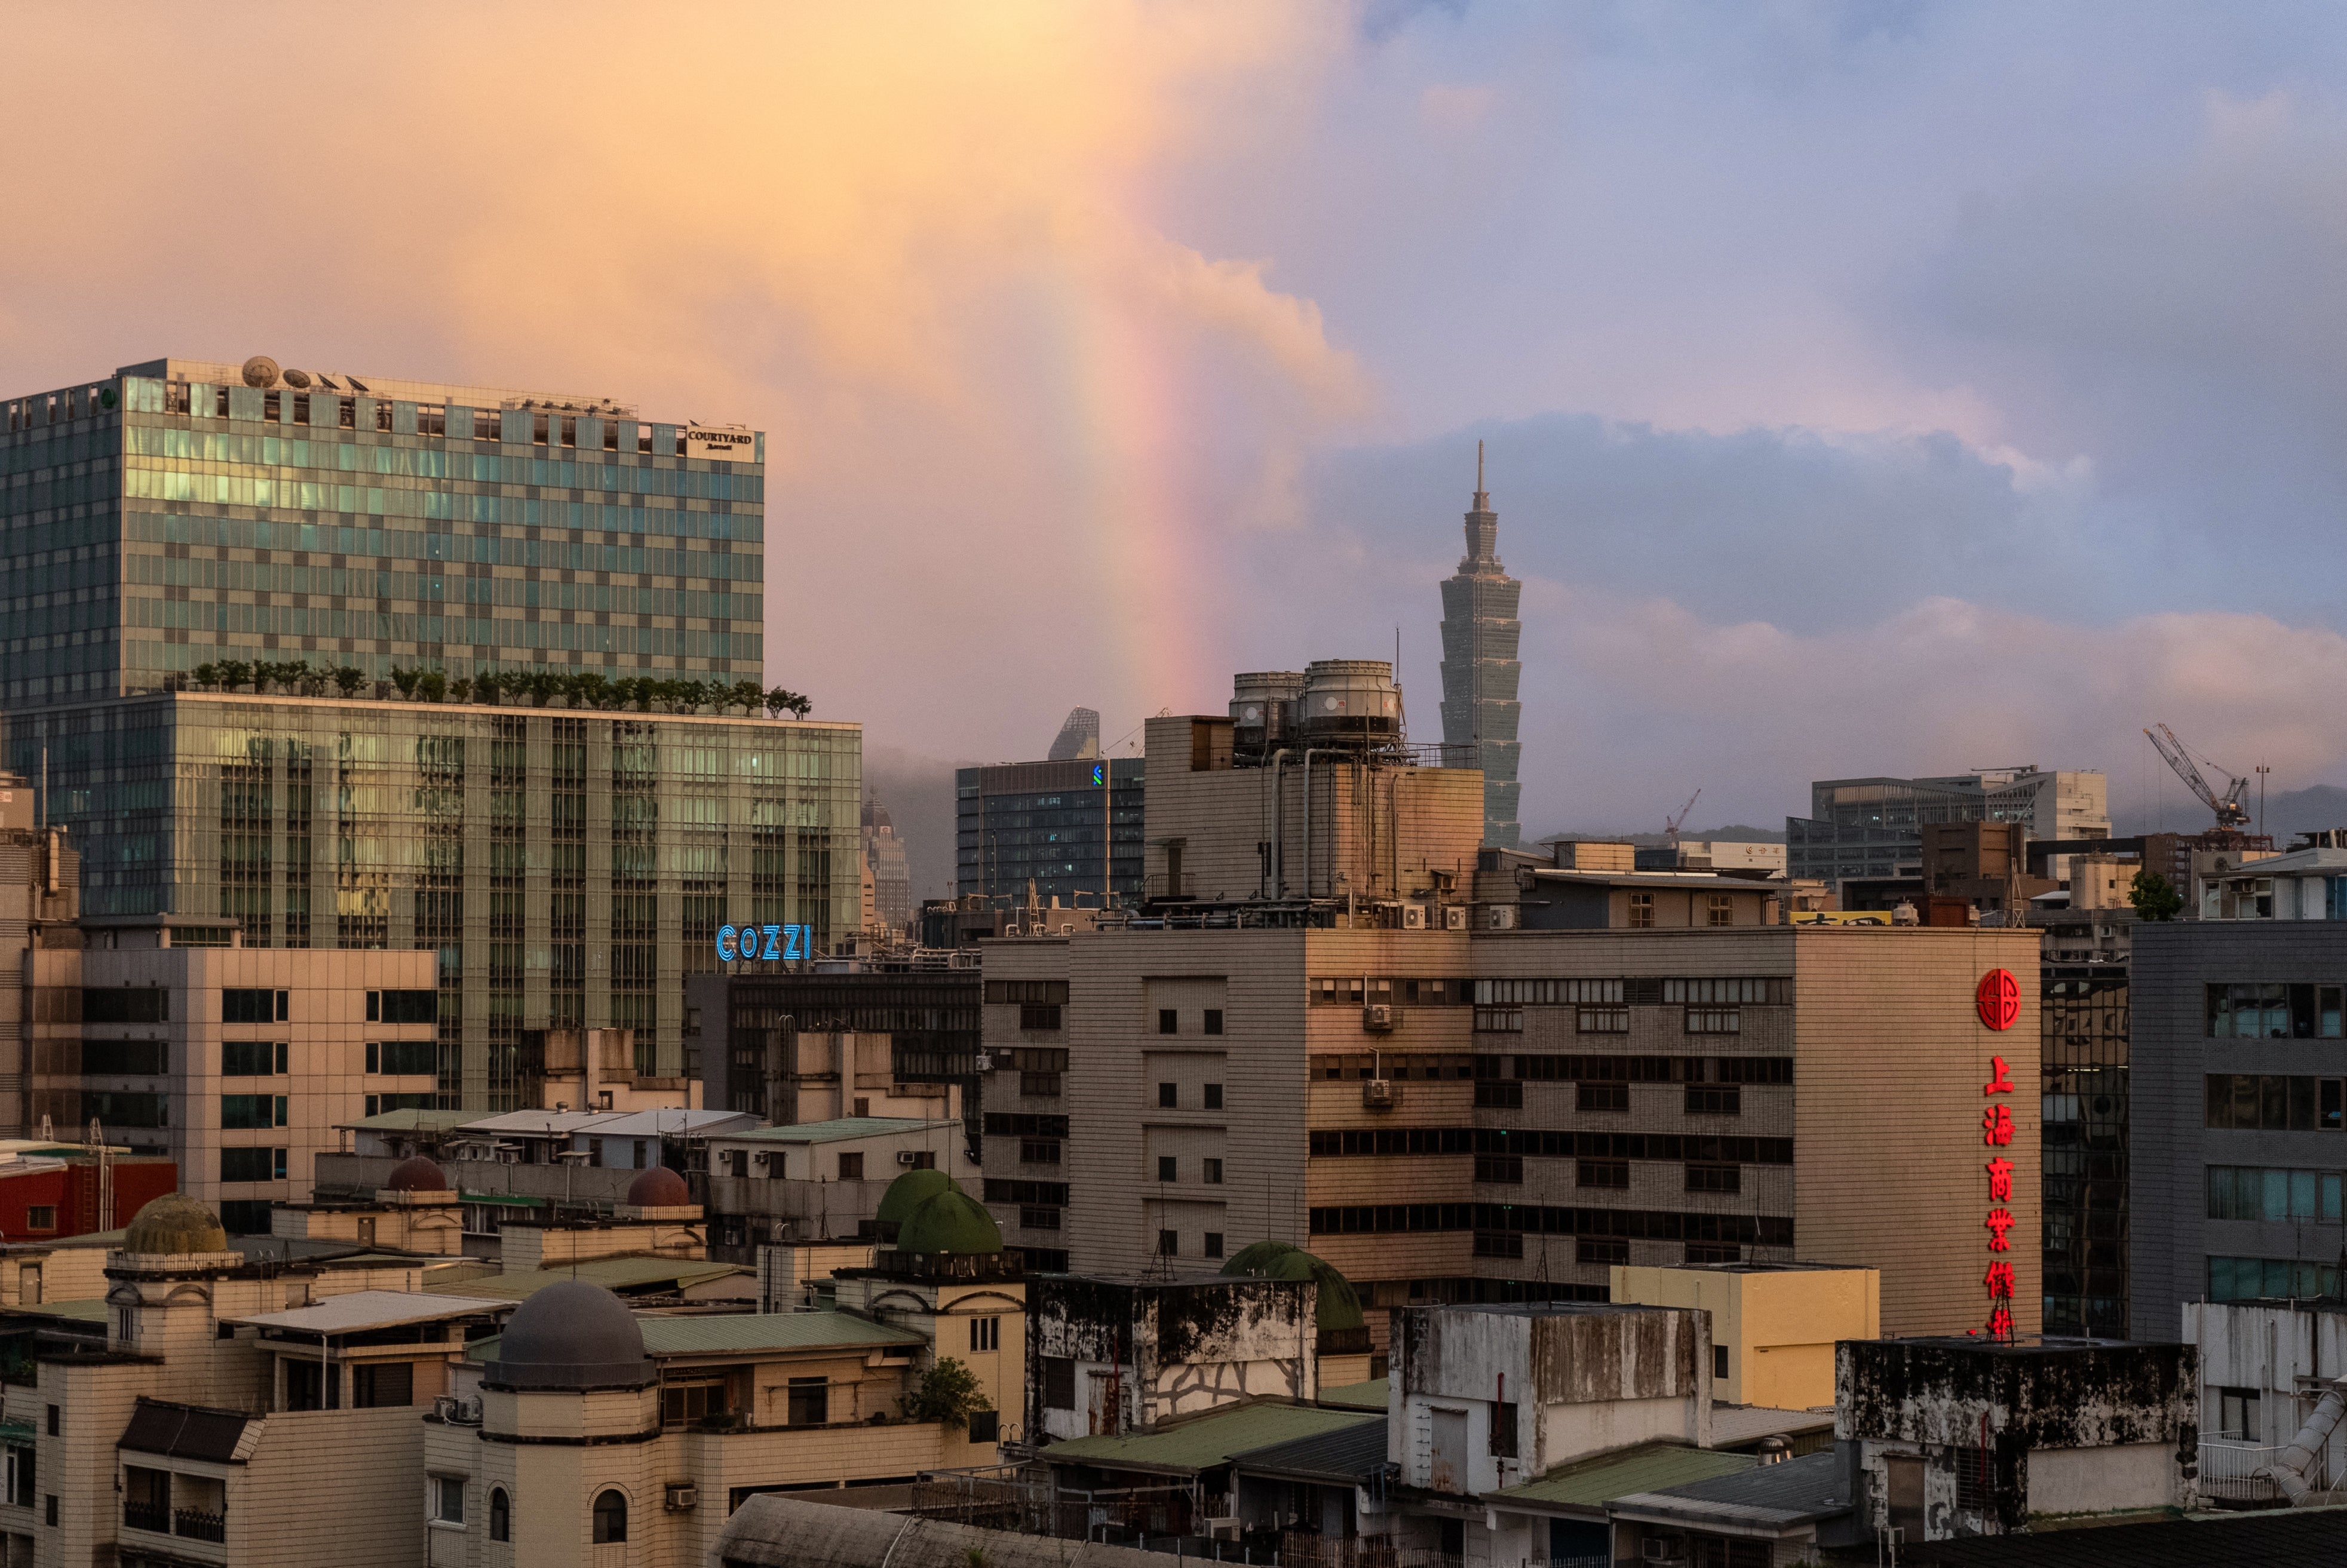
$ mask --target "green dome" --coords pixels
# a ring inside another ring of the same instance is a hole
[[[123,1248],[127,1253],[155,1255],[219,1253],[228,1251],[227,1235],[220,1220],[209,1208],[182,1194],[175,1192],[160,1195],[143,1205],[126,1229]]]
[[[999,1227],[988,1210],[956,1187],[932,1195],[920,1204],[903,1223],[897,1239],[897,1250],[903,1253],[977,1255],[1000,1253],[1003,1245]]]
[[[924,1202],[943,1193],[960,1191],[957,1183],[943,1171],[934,1168],[910,1170],[897,1176],[887,1189],[878,1205],[876,1219],[882,1226],[901,1225]]]
[[[1316,1326],[1321,1332],[1366,1329],[1366,1322],[1354,1288],[1339,1271],[1321,1258],[1287,1242],[1266,1241],[1248,1245],[1225,1262],[1221,1272],[1227,1276],[1249,1276],[1287,1281],[1315,1280],[1318,1285]]]

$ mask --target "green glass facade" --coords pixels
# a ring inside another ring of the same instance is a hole
[[[452,682],[494,671],[763,684],[763,435],[647,422],[611,400],[293,372],[249,386],[239,366],[169,358],[70,388],[0,401],[0,697],[6,765],[48,781],[51,819],[71,830],[84,858],[84,909],[92,915],[202,914],[240,919],[251,946],[431,948],[441,958],[439,1098],[452,1106],[516,1109],[518,1037],[546,1027],[634,1027],[641,1072],[686,1071],[682,977],[714,965],[717,926],[749,921],[812,925],[819,945],[857,925],[860,730],[855,725],[607,709],[391,701],[395,668],[437,670]],[[256,692],[193,691],[197,668],[228,662],[356,671],[351,692],[315,678]]]
[[[87,914],[215,913],[241,921],[250,946],[433,948],[440,954],[439,1092],[445,1104],[514,1110],[519,1032],[549,1027],[634,1028],[638,1071],[672,1078],[688,1072],[681,996],[685,975],[716,969],[716,928],[746,922],[813,925],[818,948],[859,923],[860,729],[853,724],[540,708],[174,693],[36,709],[12,716],[8,764],[36,777],[46,751],[54,815],[83,849],[83,907]]]
[[[94,383],[0,403],[0,708],[164,690],[202,665],[225,660],[351,667],[379,682],[396,665],[440,669],[452,680],[487,670],[545,669],[730,682],[762,676],[763,436],[742,462],[687,456],[686,426],[649,423],[597,400],[343,377],[261,390],[241,384],[234,366],[165,359]]]

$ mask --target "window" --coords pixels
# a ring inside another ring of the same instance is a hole
[[[661,1389],[661,1418],[664,1427],[684,1428],[725,1412],[727,1407],[724,1381],[720,1376],[695,1382],[671,1380]]]
[[[452,1476],[434,1476],[427,1479],[431,1507],[429,1518],[436,1522],[461,1525],[465,1522],[466,1481],[464,1478]]]
[[[1690,1162],[1686,1166],[1686,1190],[1689,1193],[1726,1194],[1733,1194],[1740,1192],[1740,1165],[1735,1163]]]
[[[284,1124],[283,1106],[285,1098],[257,1094],[229,1094],[221,1096],[221,1126],[225,1129],[264,1129]]]
[[[2288,987],[2281,984],[2211,984],[2206,987],[2208,1034],[2215,1038],[2290,1038],[2291,1033]]]
[[[1688,1114],[1740,1115],[1740,1088],[1734,1085],[1688,1084],[1685,1090],[1684,1112]]]
[[[1729,1348],[1725,1345],[1714,1345],[1714,1377],[1718,1379],[1727,1379],[1730,1376]]]
[[[1203,1099],[1204,1108],[1210,1111],[1219,1111],[1224,1109],[1223,1085],[1219,1083],[1208,1083],[1204,1085]]]
[[[1689,1242],[1685,1245],[1685,1261],[1690,1265],[1726,1263],[1733,1264],[1741,1261],[1740,1246],[1732,1243]]]
[[[262,1041],[227,1041],[222,1044],[222,1073],[230,1077],[268,1076],[287,1072],[287,1046]]]
[[[1075,1379],[1075,1363],[1071,1358],[1046,1357],[1042,1358],[1043,1405],[1048,1409],[1071,1410],[1076,1408]]]
[[[85,988],[81,994],[81,1020],[86,1023],[146,1023],[169,1021],[169,991],[159,987],[136,989],[127,988]]]
[[[1491,1456],[1512,1460],[1519,1455],[1519,1419],[1517,1403],[1512,1401],[1500,1401],[1493,1405],[1489,1447]]]
[[[1028,1138],[1020,1141],[1020,1159],[1022,1163],[1057,1165],[1061,1163],[1061,1146],[1058,1140]]]
[[[993,1443],[999,1441],[999,1412],[993,1410],[971,1412],[968,1418],[968,1439],[972,1444]]]
[[[489,1503],[488,1533],[490,1541],[502,1542],[511,1541],[510,1502],[508,1495],[503,1488],[494,1488],[490,1494]]]
[[[1733,926],[1733,897],[1723,893],[1712,893],[1707,896],[1706,925],[1714,927]]]
[[[2211,1257],[2209,1261],[2209,1300],[2222,1302],[2244,1300],[2331,1297],[2339,1294],[2340,1271],[2335,1264],[2241,1257]]]
[[[1161,1035],[1173,1035],[1178,1033],[1178,1010],[1174,1009],[1161,1009],[1158,1012],[1157,1032]]]
[[[989,1316],[971,1318],[969,1326],[969,1349],[974,1352],[986,1352],[999,1350],[1000,1317]]]
[[[1626,1008],[1582,1008],[1577,1010],[1577,1030],[1583,1033],[1627,1033],[1630,1016]]]
[[[1158,1108],[1170,1109],[1178,1107],[1176,1084],[1170,1082],[1161,1082],[1158,1086]]]
[[[1476,1008],[1472,1016],[1472,1029],[1483,1032],[1522,1032],[1523,1026],[1523,1014],[1521,1009],[1499,1008]]]
[[[54,1232],[56,1228],[56,1211],[54,1205],[31,1205],[26,1210],[26,1223],[28,1230],[35,1232]]]
[[[1685,1014],[1685,1030],[1691,1034],[1733,1034],[1740,1032],[1740,1011],[1734,1009],[1688,1009]]]
[[[789,1379],[787,1390],[787,1419],[791,1426],[818,1426],[828,1422],[828,1379],[823,1377],[794,1377]]]
[[[2216,1436],[2221,1440],[2257,1443],[2262,1440],[2263,1430],[2260,1414],[2261,1392],[2255,1389],[2229,1387],[2219,1389],[2219,1430]]]
[[[1633,892],[1628,895],[1629,904],[1629,927],[1635,928],[1652,927],[1655,924],[1655,900],[1652,892]]]
[[[862,1180],[864,1176],[864,1155],[860,1153],[843,1153],[838,1157],[838,1179],[842,1181],[854,1181]]]
[[[5,1457],[5,1498],[11,1505],[29,1508],[33,1506],[36,1485],[35,1450],[31,1446],[12,1446],[7,1447]]]
[[[1159,1156],[1156,1163],[1157,1170],[1157,1181],[1166,1183],[1178,1181],[1177,1162],[1175,1156]]]
[[[1521,1184],[1523,1179],[1522,1160],[1520,1156],[1486,1154],[1476,1156],[1473,1179],[1480,1183],[1505,1184]]]
[[[1224,1233],[1207,1232],[1204,1234],[1203,1255],[1208,1258],[1219,1258],[1224,1256]]]
[[[229,989],[221,992],[221,1022],[226,1023],[262,1023],[287,1020],[288,995],[287,991],[261,989]]]
[[[413,1403],[413,1364],[405,1362],[356,1363],[351,1368],[352,1402],[354,1409],[406,1407]]]
[[[1789,1057],[1724,1057],[1714,1060],[1714,1071],[1717,1081],[1722,1083],[1788,1085],[1793,1081],[1793,1060]]]
[[[1224,1032],[1224,1011],[1218,1009],[1208,1009],[1204,1011],[1203,1033],[1211,1036],[1221,1036]]]
[[[1577,1162],[1577,1184],[1582,1187],[1624,1190],[1629,1186],[1629,1163],[1625,1160],[1582,1160]]]
[[[426,989],[371,991],[367,993],[366,1021],[390,1023],[436,1023],[438,991]]]
[[[870,1112],[868,1097],[854,1097],[852,1101],[852,1115],[857,1118],[868,1117]]]
[[[46,1408],[46,1428],[48,1436],[61,1436],[61,1408],[55,1404],[47,1404]]]
[[[436,1073],[436,1041],[430,1040],[372,1042],[365,1045],[365,1071],[371,1074],[415,1076]]]
[[[2307,1221],[2334,1225],[2342,1223],[2341,1173],[2249,1167],[2210,1166],[2208,1172],[2208,1218],[2277,1222]]]
[[[1059,1030],[1062,1026],[1061,1003],[1020,1003],[1020,1027],[1023,1030]]]
[[[1479,1231],[1473,1235],[1471,1245],[1472,1256],[1519,1260],[1522,1255],[1523,1241],[1521,1234],[1508,1231]]]
[[[1955,1504],[1957,1512],[1963,1514],[1984,1515],[1990,1511],[1993,1488],[1992,1453],[1988,1449],[1975,1445],[1954,1445],[1950,1451],[1956,1484]]]
[[[1627,1112],[1629,1108],[1628,1084],[1624,1082],[1583,1082],[1576,1083],[1576,1108],[1583,1112]]]
[[[628,1506],[626,1498],[616,1488],[600,1493],[593,1503],[591,1538],[594,1544],[623,1543],[628,1540]]]
[[[82,1072],[87,1076],[118,1075],[160,1076],[167,1071],[167,1044],[161,1040],[85,1040],[81,1047]]]
[[[340,1365],[333,1368],[330,1378],[322,1363],[284,1358],[281,1359],[284,1369],[286,1408],[291,1410],[310,1410],[340,1409]]]
[[[1178,1231],[1171,1229],[1160,1229],[1155,1251],[1157,1255],[1172,1257],[1179,1255]]]
[[[1056,1231],[1061,1228],[1061,1211],[1056,1206],[1021,1205],[1020,1212],[1020,1224],[1023,1228]]]
[[[1224,1161],[1219,1158],[1206,1158],[1202,1161],[1202,1180],[1206,1184],[1222,1184],[1224,1180]]]
[[[2321,1121],[2322,1108],[2332,1102],[2321,1086],[2328,1083],[2334,1092],[2339,1081],[2291,1075],[2211,1074],[2206,1076],[2206,1126],[2246,1130],[2317,1130],[2318,1125],[2336,1130],[2336,1122]]]
[[[1627,1239],[1614,1237],[1581,1237],[1576,1241],[1576,1261],[1581,1264],[1612,1265],[1628,1263]]]
[[[220,1180],[224,1183],[253,1183],[283,1180],[287,1175],[288,1151],[281,1148],[257,1147],[227,1147],[220,1151]]]
[[[1519,1081],[1480,1079],[1474,1084],[1474,1104],[1477,1108],[1508,1110],[1521,1109],[1522,1104],[1522,1085]]]

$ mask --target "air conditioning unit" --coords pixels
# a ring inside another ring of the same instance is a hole
[[[1495,905],[1489,907],[1487,913],[1487,928],[1493,930],[1506,930],[1515,928],[1517,911],[1515,906]]]
[[[1469,928],[1469,911],[1464,906],[1444,906],[1443,912],[1443,929],[1450,931],[1463,931]]]
[[[1683,1540],[1662,1540],[1649,1537],[1643,1543],[1642,1561],[1657,1568],[1673,1568],[1686,1562],[1686,1545]]]
[[[897,1153],[897,1161],[899,1165],[908,1167],[913,1165],[917,1156],[915,1151],[907,1150],[903,1150]]]
[[[1417,904],[1405,904],[1401,911],[1401,925],[1404,929],[1426,929],[1428,910],[1425,906]]]
[[[1366,1080],[1362,1085],[1362,1100],[1365,1110],[1391,1110],[1397,1102],[1393,1081],[1383,1078]]]
[[[1396,1010],[1389,1003],[1367,1004],[1363,1009],[1362,1026],[1366,1031],[1386,1032],[1392,1030],[1397,1023]]]
[[[698,1503],[698,1490],[696,1482],[669,1482],[664,1489],[664,1506],[668,1511],[680,1512],[693,1509]]]

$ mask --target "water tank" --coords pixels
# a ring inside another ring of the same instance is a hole
[[[1234,747],[1244,752],[1273,745],[1294,727],[1296,708],[1305,691],[1306,676],[1293,671],[1265,671],[1237,674],[1234,678],[1234,697],[1229,709],[1234,726]]]
[[[1299,725],[1308,740],[1393,736],[1400,731],[1401,696],[1392,679],[1392,664],[1386,661],[1333,660],[1314,661],[1307,668]]]

